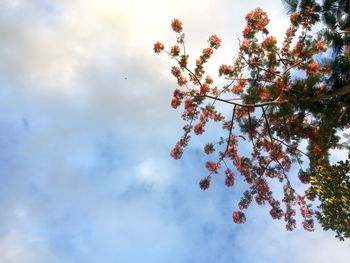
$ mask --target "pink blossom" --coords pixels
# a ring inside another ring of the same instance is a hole
[[[212,143],[209,143],[205,145],[204,150],[205,154],[209,154],[208,155],[214,152],[215,151],[214,147]]]
[[[171,47],[170,54],[174,57],[178,56],[180,53],[180,47],[177,45],[175,45]]]
[[[245,222],[246,220],[245,214],[243,212],[239,211],[234,211],[232,214],[233,221],[237,224],[240,224]]]
[[[205,84],[202,84],[200,88],[200,92],[201,94],[205,94],[209,92],[210,90],[210,88],[208,84],[207,83],[203,83]]]
[[[164,45],[158,41],[158,43],[157,41],[154,45],[154,52],[158,54],[164,49]]]
[[[221,39],[216,36],[218,35],[212,35],[211,37],[210,35],[208,42],[210,43],[210,47],[217,49],[220,47],[221,43]]]
[[[206,48],[202,50],[203,58],[205,60],[207,60],[213,53],[213,49],[211,48]]]
[[[170,153],[170,154],[175,160],[180,159],[183,153],[183,150],[180,142],[177,142],[173,148],[172,149]]]
[[[180,33],[182,30],[182,22],[178,19],[173,19],[171,25],[172,28],[175,32]]]
[[[277,42],[276,38],[272,36],[267,37],[262,43],[262,46],[268,50],[269,50],[275,46]]]
[[[209,176],[200,180],[199,185],[202,190],[205,190],[209,188],[211,180],[211,177]]]
[[[182,99],[184,97],[184,93],[178,89],[175,89],[173,95],[175,98]]]
[[[225,181],[225,185],[228,187],[232,187],[234,185],[235,179],[234,174],[231,169],[227,168],[225,171],[226,176]]]
[[[202,133],[205,131],[204,128],[204,124],[202,122],[198,122],[198,123],[194,125],[193,129],[195,134],[198,135],[204,134]]]
[[[209,85],[213,83],[213,79],[209,76],[206,76],[205,79],[205,83],[209,84]]]
[[[171,107],[175,109],[179,106],[180,106],[181,102],[181,100],[175,97],[173,97],[171,101]]]
[[[206,164],[206,168],[207,168],[209,172],[216,173],[219,171],[217,170],[221,168],[219,167],[221,167],[219,163],[214,162],[210,161],[207,161]]]
[[[227,75],[231,76],[233,72],[233,67],[228,65],[221,65],[219,69],[219,76],[226,75]]]
[[[310,173],[305,172],[301,170],[300,170],[298,174],[298,177],[301,182],[305,184],[308,184],[310,181]]]
[[[179,77],[181,73],[181,70],[177,67],[173,66],[171,69],[171,73],[172,73],[174,77]]]

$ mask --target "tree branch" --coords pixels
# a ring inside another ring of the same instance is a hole
[[[204,97],[217,100],[218,101],[224,102],[230,104],[243,107],[260,107],[270,105],[276,105],[283,104],[288,102],[288,100],[276,101],[275,100],[273,101],[264,102],[256,104],[247,104],[237,103],[230,100],[226,100],[214,97],[215,96],[205,95],[199,95],[200,97]]]
[[[329,94],[324,94],[314,97],[303,99],[301,100],[304,102],[318,102],[322,100],[329,99],[330,99],[337,96],[342,96],[350,93],[350,84],[348,84],[340,88]]]

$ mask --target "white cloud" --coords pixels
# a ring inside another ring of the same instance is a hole
[[[60,262],[50,251],[47,247],[44,241],[39,237],[32,236],[19,232],[15,230],[11,230],[9,234],[4,237],[0,237],[1,263],[18,263],[29,262],[34,263]]]
[[[163,182],[170,178],[169,173],[166,173],[166,171],[159,168],[159,164],[158,164],[153,160],[150,159],[143,161],[137,166],[136,171],[142,181],[144,181],[148,183],[165,183]]]

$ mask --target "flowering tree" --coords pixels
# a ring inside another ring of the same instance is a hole
[[[213,176],[223,170],[226,186],[234,187],[235,179],[234,167],[244,178],[247,188],[238,204],[238,209],[233,212],[232,216],[234,223],[244,223],[246,219],[244,212],[253,200],[260,205],[266,204],[270,206],[270,214],[272,218],[285,220],[287,230],[293,230],[296,226],[296,211],[300,210],[303,219],[302,226],[309,231],[313,231],[314,227],[313,217],[314,212],[311,208],[311,201],[320,196],[314,182],[319,183],[318,175],[330,168],[329,157],[329,149],[348,145],[341,145],[336,132],[350,127],[350,79],[343,80],[341,87],[330,82],[334,72],[334,65],[328,61],[321,61],[316,57],[324,57],[332,42],[327,40],[324,34],[314,34],[312,30],[319,17],[315,12],[315,1],[301,1],[290,16],[290,24],[281,47],[278,47],[276,38],[270,35],[268,29],[269,17],[258,7],[245,16],[247,24],[243,31],[243,38],[239,43],[239,52],[231,65],[221,65],[217,73],[228,83],[220,87],[216,86],[212,77],[206,74],[204,67],[212,55],[221,46],[221,40],[215,34],[208,38],[208,47],[204,48],[193,69],[188,66],[189,55],[185,52],[185,38],[182,22],[175,18],[171,24],[172,29],[178,34],[177,43],[167,50],[161,42],[154,43],[154,53],[167,53],[177,64],[171,68],[172,75],[176,78],[178,86],[174,91],[171,106],[175,109],[183,105],[184,110],[181,118],[187,122],[183,128],[184,133],[169,154],[175,159],[181,158],[184,148],[188,146],[192,132],[196,135],[203,134],[209,121],[221,124],[227,135],[204,145],[204,154],[212,156],[212,160],[205,163],[208,173],[198,184],[203,191],[209,188]],[[300,166],[298,176],[301,182],[311,187],[303,195],[296,192],[290,180],[291,168],[294,163]],[[271,180],[278,180],[283,186],[283,196],[280,201],[271,191],[270,184]],[[339,54],[346,63],[350,64],[350,42],[346,42]],[[250,148],[251,156],[245,156],[239,152],[238,147],[242,144]],[[219,102],[227,105],[230,113],[220,112],[215,107]],[[346,211],[342,224],[349,222],[350,214]],[[303,141],[307,141],[309,146],[304,151],[300,145]],[[307,166],[301,162],[305,159],[309,160]],[[345,226],[340,234],[347,233]],[[345,197],[346,202],[350,200],[349,195]]]

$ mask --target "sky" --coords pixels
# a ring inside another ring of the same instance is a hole
[[[247,12],[258,6],[267,11],[271,19],[270,32],[280,39],[289,21],[280,1],[194,0],[128,0],[0,0],[0,7],[0,193],[0,263],[73,263],[184,262],[188,263],[205,262],[291,262],[295,263],[350,262],[350,242],[338,242],[333,233],[320,230],[310,233],[300,228],[292,232],[287,232],[283,223],[271,220],[267,207],[252,206],[247,213],[247,223],[238,226],[232,222],[231,214],[246,186],[238,180],[234,188],[225,188],[223,175],[216,177],[209,191],[199,190],[198,183],[205,173],[200,139],[194,142],[178,162],[169,157],[169,150],[181,135],[183,123],[180,118],[180,112],[170,108],[170,100],[176,84],[170,73],[171,62],[168,57],[153,54],[153,43],[159,40],[170,46],[176,38],[170,27],[171,20],[176,17],[183,21],[186,34],[188,51],[194,59],[207,43],[207,37],[214,33],[223,38],[222,46],[208,68],[216,69],[220,63],[230,63],[235,53],[244,23],[243,18]]]

